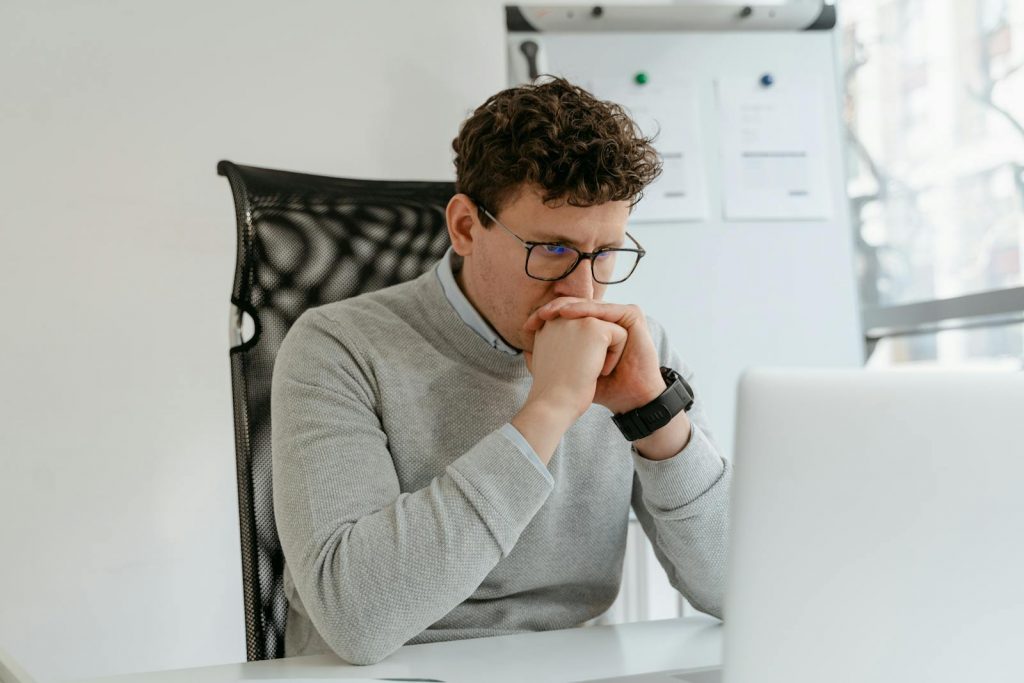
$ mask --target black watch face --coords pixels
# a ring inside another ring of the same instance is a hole
[[[666,382],[666,385],[669,386],[677,380],[681,382],[692,396],[692,391],[682,375],[673,369],[666,367],[661,368],[662,375]]]
[[[661,370],[666,382],[667,386],[670,386],[678,380],[689,398],[688,404],[684,409],[688,411],[692,406],[694,398],[694,392],[692,388],[679,372],[667,367],[662,367]]]

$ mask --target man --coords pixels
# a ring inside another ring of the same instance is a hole
[[[599,615],[613,603],[619,588],[631,504],[671,581],[699,610],[721,615],[730,468],[710,439],[701,399],[688,400],[690,372],[669,347],[665,333],[637,308],[603,302],[606,288],[632,274],[644,251],[625,231],[630,209],[661,169],[656,153],[622,109],[558,78],[538,85],[513,88],[494,95],[471,115],[453,142],[458,188],[445,213],[453,247],[437,266],[412,282],[310,310],[295,323],[279,350],[273,379],[272,412],[275,511],[286,560],[285,587],[290,603],[286,639],[288,656],[332,651],[357,665],[378,662],[401,645],[577,626]]]

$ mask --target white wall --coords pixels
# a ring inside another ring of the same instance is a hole
[[[334,0],[139,3],[131,0],[0,3],[0,365],[0,643],[43,681],[243,660],[244,651],[227,338],[227,308],[234,258],[234,219],[228,184],[214,173],[218,159],[340,176],[451,179],[450,142],[468,111],[505,85],[503,5],[492,0],[346,2]]]

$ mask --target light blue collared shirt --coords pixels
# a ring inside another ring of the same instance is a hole
[[[455,253],[453,249],[449,248],[437,266],[437,275],[446,297],[462,320],[478,335],[494,348],[510,355],[518,355],[521,351],[512,347],[500,337],[497,333],[472,305],[461,290],[455,278],[455,273],[461,269],[462,258]]]
[[[461,319],[480,337],[496,350],[511,355],[517,355],[522,352],[506,343],[468,300],[455,279],[455,274],[461,266],[461,258],[450,247],[436,267],[437,276],[447,299]],[[529,443],[515,427],[507,423],[498,430],[515,445],[553,485],[553,478],[549,471]]]

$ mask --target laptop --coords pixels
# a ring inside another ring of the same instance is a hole
[[[724,632],[724,670],[671,671],[603,680],[644,683],[723,683],[943,683],[1024,681],[1024,422],[1024,373],[946,371],[794,370],[748,370],[739,385],[730,549]]]

